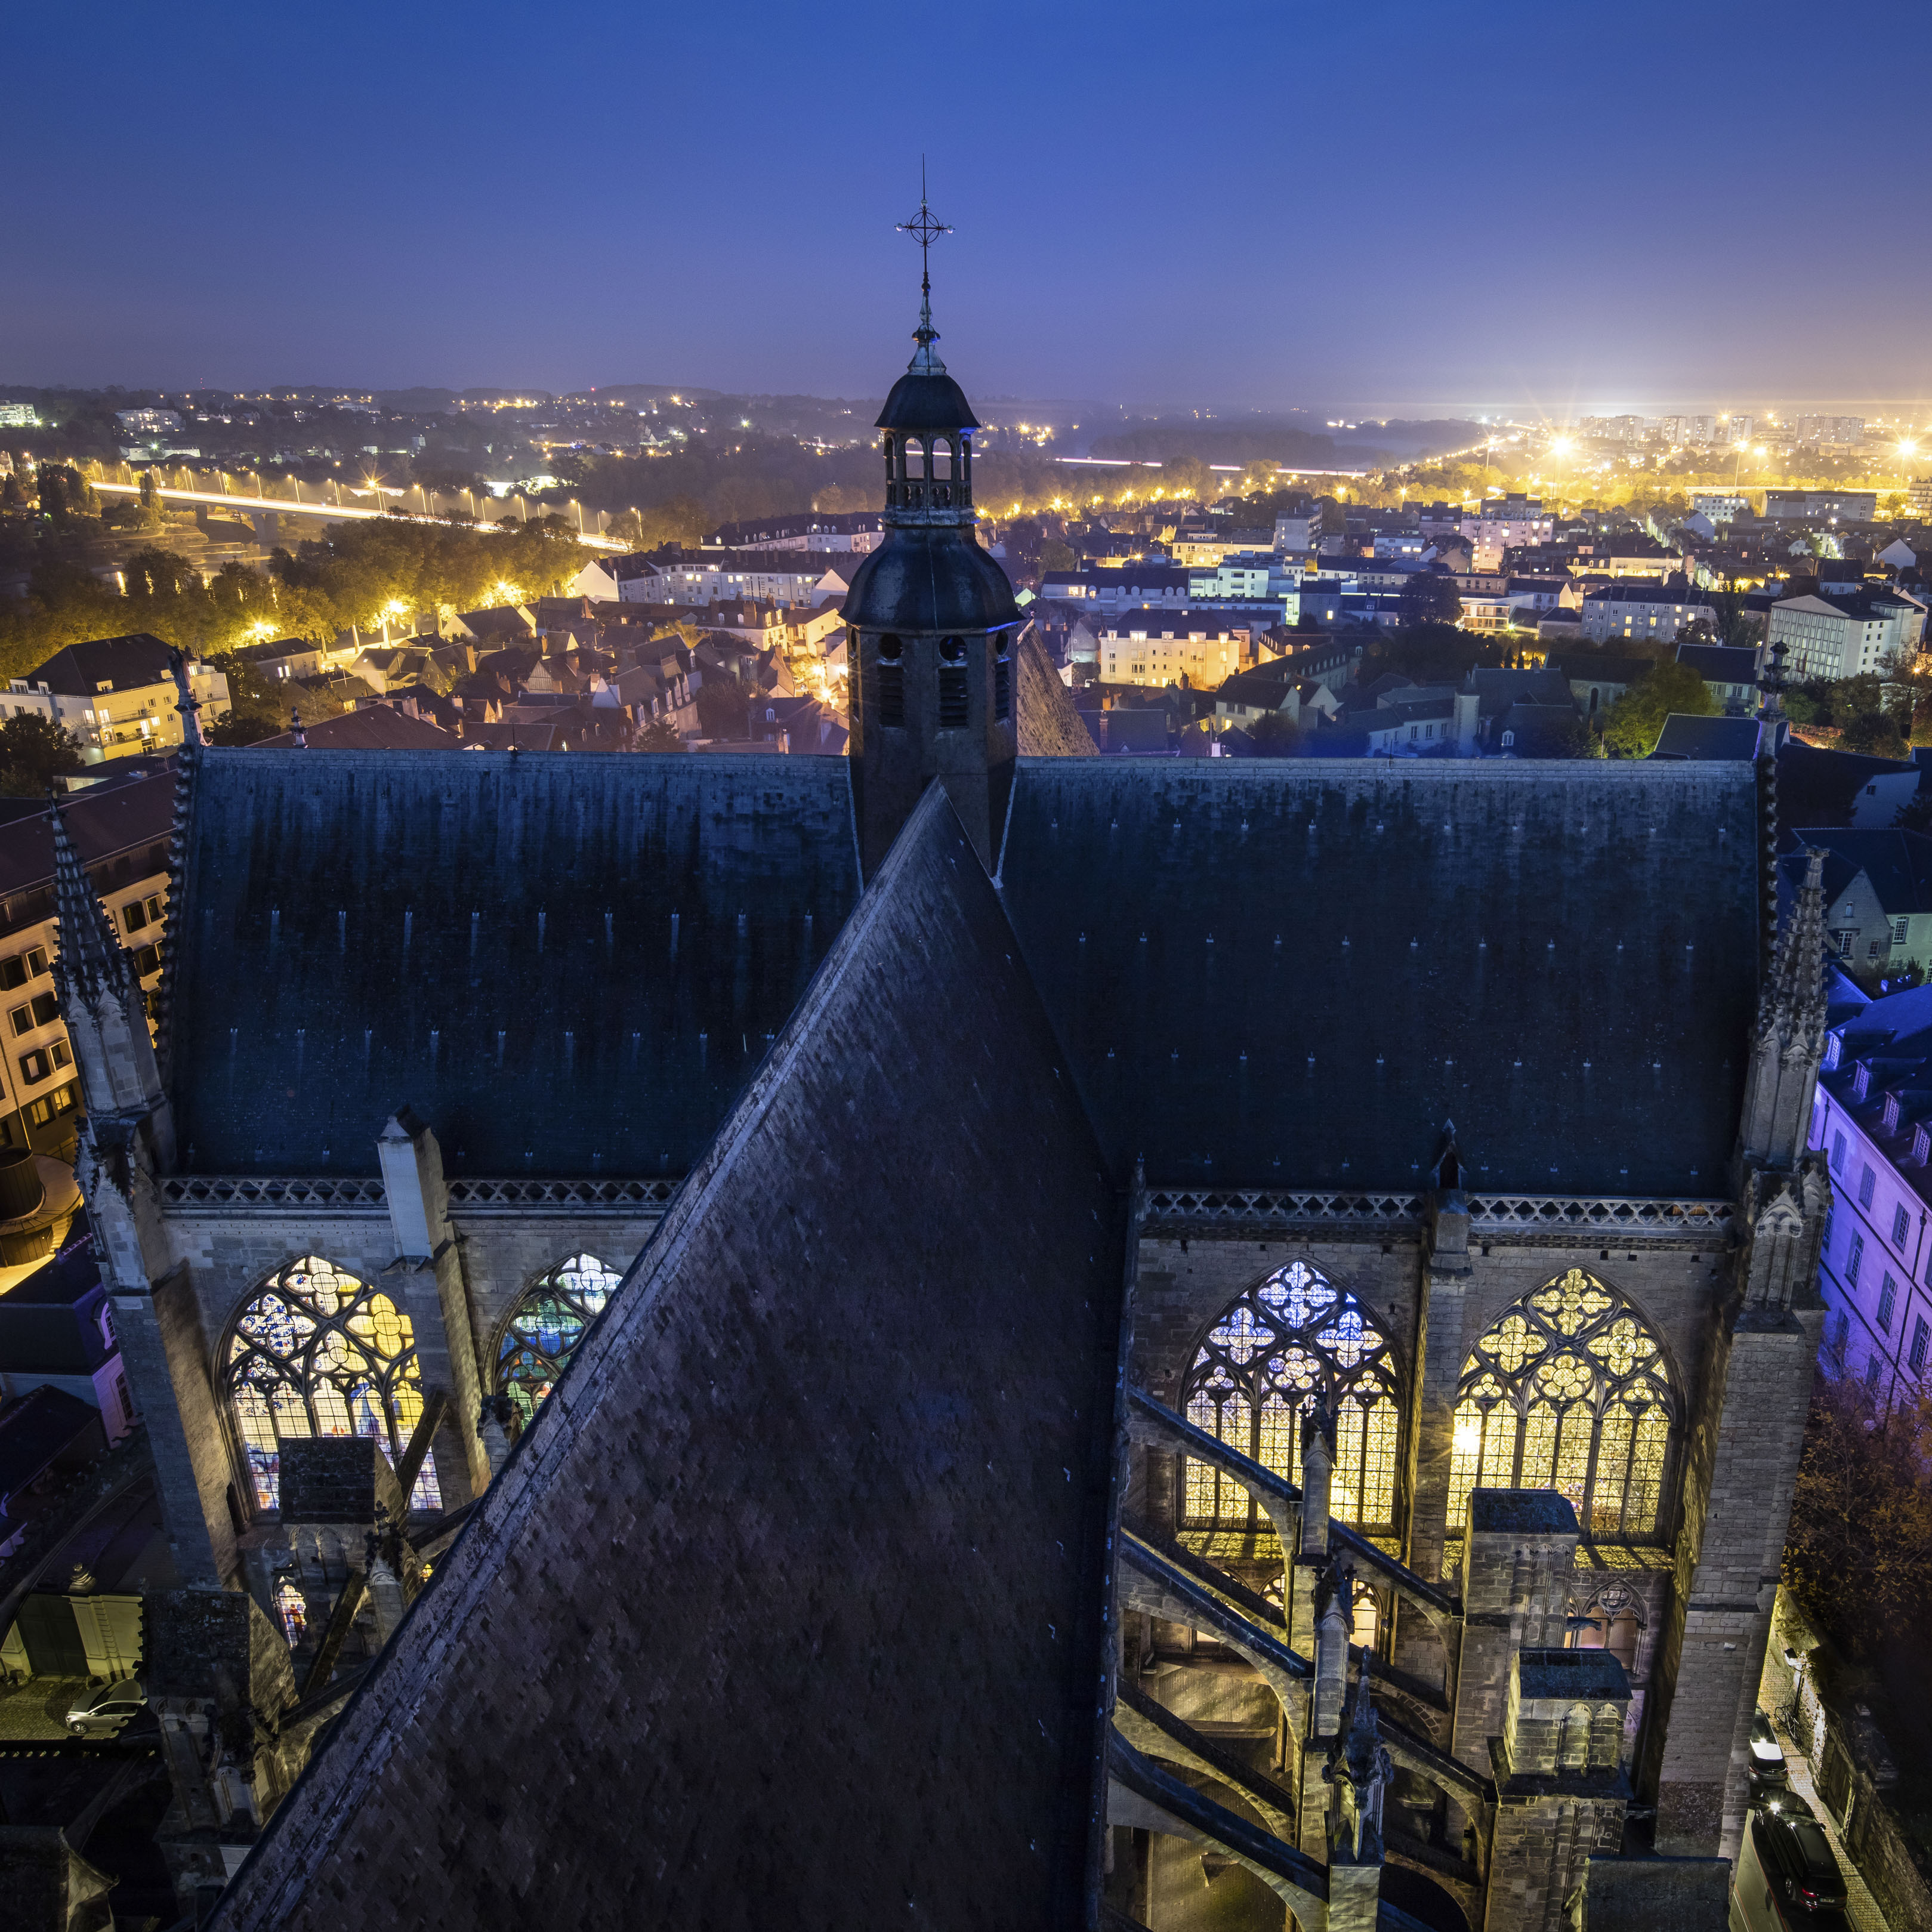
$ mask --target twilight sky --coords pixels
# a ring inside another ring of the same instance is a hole
[[[1913,110],[1885,79],[1921,71],[1932,48],[1932,10],[1854,8],[1832,20],[1783,0],[1441,6],[1403,0],[1189,0],[820,6],[326,0],[302,7],[104,0],[8,11],[10,165],[0,183],[9,272],[0,304],[0,382],[580,386],[642,380],[762,392],[880,394],[910,350],[917,250],[892,226],[913,212],[924,149],[935,212],[958,230],[934,248],[935,313],[948,359],[972,394],[1366,411],[1586,410],[1932,398],[1931,281]]]

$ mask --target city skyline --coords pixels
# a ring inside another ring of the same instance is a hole
[[[580,9],[562,62],[532,68],[522,9],[425,10],[400,21],[354,5],[314,22],[218,8],[191,40],[134,10],[80,63],[71,28],[51,16],[15,25],[23,64],[41,78],[19,108],[22,146],[55,161],[10,195],[16,278],[0,372],[15,383],[256,388],[286,381],[578,386],[661,379],[746,393],[867,394],[915,320],[917,264],[895,227],[916,203],[920,154],[929,156],[934,208],[956,227],[934,256],[941,352],[970,361],[982,394],[1174,397],[1396,413],[1588,413],[1692,402],[1932,395],[1932,365],[1913,323],[1932,279],[1886,195],[1904,140],[1876,115],[1839,127],[1822,156],[1768,137],[1763,109],[1793,87],[1784,7],[1680,15],[1639,7],[1611,37],[1588,15],[1505,7],[1448,45],[1425,10],[1399,4],[1365,25],[1235,7],[1197,41],[1150,8],[985,14],[976,33],[861,4],[841,34],[778,8],[724,21]],[[1888,28],[1895,58],[1924,51],[1932,24],[1908,18]],[[1857,262],[1857,303],[1813,251],[1826,235],[1834,260]],[[1282,85],[1258,112],[1244,90],[1273,62]]]

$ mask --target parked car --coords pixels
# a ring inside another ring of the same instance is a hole
[[[1734,1871],[1730,1916],[1732,1932],[1841,1932],[1847,1927],[1846,1884],[1823,1829],[1801,1802],[1786,1797],[1778,1808],[1750,1812]]]
[[[1782,1745],[1768,1715],[1761,1709],[1754,1713],[1750,1738],[1750,1799],[1758,1804],[1789,1787],[1789,1774]]]
[[[84,1693],[73,1702],[66,1716],[68,1732],[77,1736],[107,1737],[115,1736],[124,1725],[144,1710],[147,1702],[145,1688],[137,1679],[115,1680]]]

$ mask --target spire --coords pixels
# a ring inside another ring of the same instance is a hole
[[[1786,646],[1782,638],[1774,638],[1768,646],[1757,685],[1761,700],[1760,716],[1761,722],[1773,724],[1783,718],[1782,697],[1788,682],[1784,674]]]
[[[63,1007],[70,1006],[76,992],[92,1004],[106,988],[130,994],[138,1000],[140,992],[128,960],[86,878],[67,831],[57,796],[50,791],[49,812],[53,835],[56,906],[59,943],[55,969],[62,986]]]
[[[1825,950],[1823,867],[1826,854],[1816,848],[1807,849],[1807,872],[1790,919],[1778,937],[1771,981],[1760,1012],[1760,1038],[1776,1037],[1784,1054],[1815,1056],[1821,1047],[1826,1012],[1823,966]]]
[[[183,742],[185,746],[199,748],[205,744],[198,722],[199,700],[194,697],[188,677],[185,655],[178,647],[170,650],[170,664],[178,694],[177,708],[182,719]]]
[[[933,347],[939,336],[932,325],[930,300],[929,250],[932,242],[941,235],[952,232],[950,226],[932,217],[926,199],[926,163],[922,157],[922,200],[917,214],[905,224],[898,224],[899,231],[916,237],[922,249],[922,298],[920,325],[914,335],[917,347],[908,368],[914,373],[944,374],[946,366]]]
[[[1805,878],[1774,938],[1771,958],[1762,980],[1738,1147],[1739,1178],[1752,1166],[1788,1173],[1804,1159],[1816,1077],[1822,1057],[1826,1022],[1823,852],[1808,850]]]

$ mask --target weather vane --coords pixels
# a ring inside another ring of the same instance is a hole
[[[929,250],[932,242],[939,236],[952,232],[950,225],[939,221],[931,214],[926,198],[926,162],[922,157],[922,200],[916,217],[898,226],[899,232],[906,232],[916,238],[922,249],[922,304],[920,326],[915,336],[923,348],[938,337],[932,326],[930,304]]]

